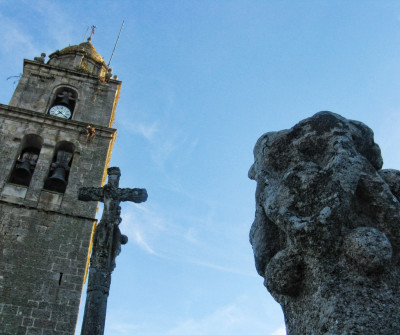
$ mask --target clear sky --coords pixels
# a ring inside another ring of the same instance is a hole
[[[110,165],[122,168],[121,187],[146,187],[150,196],[145,204],[123,204],[121,231],[129,236],[129,243],[123,247],[113,274],[106,325],[106,334],[119,335],[280,335],[285,334],[282,310],[263,286],[263,279],[256,274],[248,234],[254,215],[255,183],[246,177],[253,159],[252,149],[259,136],[268,131],[285,129],[321,110],[329,110],[366,123],[374,130],[376,142],[380,145],[386,168],[400,168],[399,146],[400,140],[400,2],[387,0],[309,1],[196,0],[38,1],[0,0],[1,46],[0,103],[8,104],[16,85],[14,77],[22,72],[23,58],[32,59],[36,56],[82,42],[87,26],[97,25],[92,43],[108,63],[122,20],[125,24],[111,67],[123,83],[114,126],[119,130]]]

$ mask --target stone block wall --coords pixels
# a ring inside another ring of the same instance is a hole
[[[102,185],[115,136],[116,130],[108,127],[96,126],[96,136],[88,140],[85,130],[87,123],[74,120],[65,120],[39,112],[5,105],[0,106],[0,204],[0,334],[14,335],[19,334],[57,334],[70,335],[74,334],[96,210],[96,203],[81,202],[77,198],[78,189],[83,186],[98,187]],[[39,135],[43,142],[38,160],[28,187],[10,183],[9,177],[20,152],[24,137],[29,134]],[[65,194],[43,190],[44,183],[48,176],[56,146],[61,141],[69,141],[75,148]]]
[[[2,248],[0,259],[0,334],[20,335],[31,334],[74,334],[87,261],[89,247],[94,221],[93,219],[64,215],[54,212],[0,202],[0,240]]]

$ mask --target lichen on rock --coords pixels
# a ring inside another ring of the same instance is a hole
[[[400,334],[400,172],[395,170],[381,170],[383,163],[379,147],[374,141],[372,130],[361,122],[349,120],[330,112],[320,112],[287,130],[266,133],[257,142],[254,149],[255,160],[249,172],[249,177],[257,182],[255,218],[250,233],[257,271],[264,279],[265,286],[281,305],[284,312],[288,335],[335,334]]]

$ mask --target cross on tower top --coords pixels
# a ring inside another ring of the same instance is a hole
[[[91,31],[90,35],[88,39],[89,43],[92,39],[92,35],[94,35],[95,31],[96,28],[98,28],[94,25],[91,26]]]

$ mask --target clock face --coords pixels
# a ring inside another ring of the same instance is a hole
[[[63,118],[68,119],[70,118],[72,114],[69,108],[66,107],[62,105],[56,105],[52,107],[51,107],[49,111],[49,114],[55,116]]]

